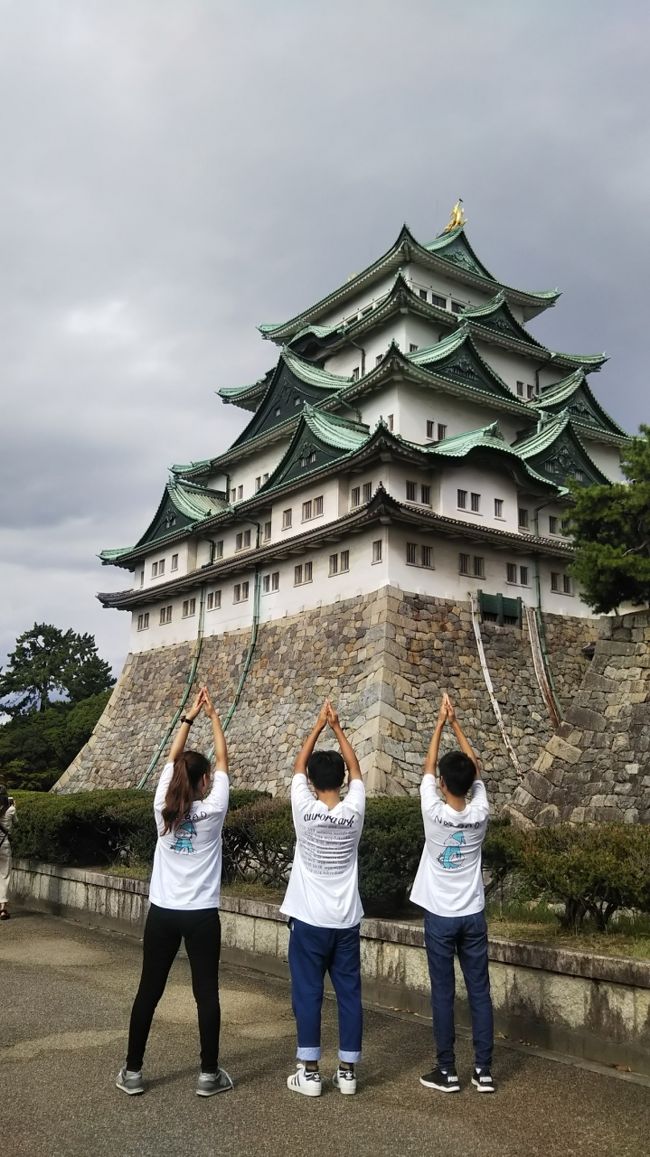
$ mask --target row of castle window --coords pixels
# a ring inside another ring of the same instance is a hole
[[[517,380],[516,383],[516,388],[517,396],[530,400],[540,393],[540,388],[539,383],[532,384]]]
[[[161,577],[165,573],[166,559],[164,558],[151,563],[151,578]],[[178,570],[179,560],[179,556],[177,552],[171,556],[170,571],[174,571]],[[144,577],[144,572],[142,572],[142,581]]]

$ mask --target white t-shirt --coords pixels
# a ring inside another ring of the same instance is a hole
[[[353,927],[360,922],[363,912],[358,889],[358,846],[363,826],[365,810],[365,789],[362,781],[354,779],[350,783],[346,797],[331,810],[314,796],[303,773],[292,776],[291,799],[296,838],[294,858],[287,890],[280,911],[286,915],[317,927],[330,928]]]
[[[436,915],[449,917],[475,914],[483,910],[485,901],[481,867],[481,848],[485,836],[489,814],[489,805],[484,784],[480,779],[475,779],[470,792],[470,801],[462,811],[455,811],[439,797],[433,774],[424,774],[420,790],[425,834],[425,845],[410,897],[412,902]]]
[[[173,763],[167,763],[163,769],[154,798],[154,813],[159,836],[155,851],[150,887],[150,901],[157,906],[172,909],[195,910],[219,907],[222,866],[222,830],[229,799],[229,780],[226,772],[220,769],[215,772],[211,791],[205,800],[196,800],[182,822],[163,835],[162,811],[168,787],[173,773]]]

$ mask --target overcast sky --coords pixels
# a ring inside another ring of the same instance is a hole
[[[480,257],[498,278],[527,289],[562,288],[563,298],[531,327],[552,348],[580,352],[607,350],[612,360],[591,381],[601,402],[629,431],[650,420],[647,379],[650,237],[649,7],[640,0],[511,0],[95,0],[0,0],[0,338],[2,405],[0,460],[0,660],[34,620],[94,633],[101,653],[119,670],[128,647],[127,614],[100,609],[95,593],[128,585],[128,573],[99,566],[98,550],[135,543],[156,511],[170,464],[213,455],[226,447],[246,421],[246,413],[220,404],[214,389],[254,380],[275,361],[275,348],[256,334],[257,323],[288,318],[387,250],[405,220],[423,242],[440,232],[458,195],[464,197],[469,235]]]

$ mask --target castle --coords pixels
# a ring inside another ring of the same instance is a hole
[[[101,552],[102,563],[126,569],[132,581],[126,590],[98,595],[103,605],[131,613],[130,658],[94,738],[59,784],[61,791],[91,783],[148,783],[157,772],[161,747],[193,684],[201,677],[214,686],[242,767],[235,780],[281,792],[289,779],[288,752],[310,710],[326,692],[346,704],[369,786],[376,791],[413,791],[421,756],[408,753],[409,742],[429,725],[430,701],[448,685],[478,722],[488,727],[505,803],[571,701],[587,668],[584,648],[594,641],[598,629],[569,572],[573,549],[566,528],[569,478],[583,485],[618,480],[625,433],[595,399],[588,381],[606,357],[551,351],[527,331],[528,322],[556,303],[560,293],[519,290],[496,280],[473,250],[459,203],[443,233],[422,245],[404,225],[393,245],[371,265],[285,322],[259,326],[262,337],[277,347],[273,365],[258,382],[218,390],[222,400],[252,413],[247,425],[229,448],[208,459],[173,466],[154,517],[136,545]],[[142,707],[144,732],[129,749],[127,720]]]

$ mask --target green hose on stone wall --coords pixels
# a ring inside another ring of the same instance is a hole
[[[148,766],[146,771],[137,785],[138,790],[144,788],[155,769],[168,744],[191,693],[195,678],[202,647],[205,609],[205,587],[201,587],[200,603],[196,644],[195,650],[179,705],[157,749]]]

